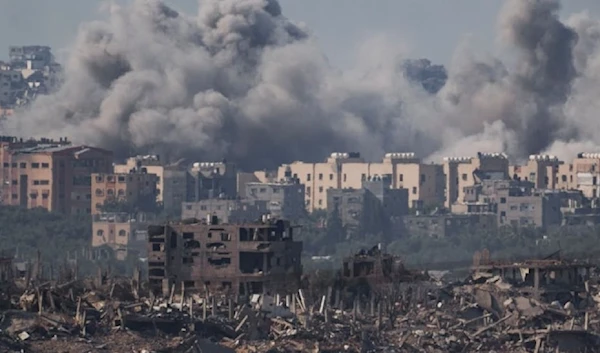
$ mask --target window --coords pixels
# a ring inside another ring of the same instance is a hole
[[[266,193],[266,188],[260,188],[259,191],[261,193]]]
[[[96,176],[96,182],[100,183],[101,182],[103,181],[103,177],[101,176]]]
[[[97,231],[97,236],[102,236],[104,235],[104,231],[100,229],[100,230]]]
[[[107,195],[111,195],[110,196],[114,195],[114,190],[110,189],[107,190]]]
[[[361,174],[361,181],[365,181],[366,179],[366,174],[362,173],[364,174]]]
[[[207,206],[205,205],[201,205],[200,208],[202,211],[206,211],[207,210]]]
[[[320,173],[318,175],[319,180],[323,180],[323,175],[324,174]]]
[[[399,181],[402,182],[403,182],[403,174],[400,174],[399,177]]]
[[[21,168],[25,169],[26,167],[26,163],[20,163],[20,168]]]
[[[3,163],[3,167],[5,168],[9,168],[10,164],[8,163]]]
[[[296,173],[294,173],[293,176],[294,179],[297,179],[298,178],[298,174]]]
[[[42,168],[49,168],[49,163],[43,163],[41,164]]]
[[[275,187],[276,188],[272,188],[272,192],[275,193],[279,193],[280,189]]]
[[[125,237],[126,235],[126,231],[122,229],[122,230],[119,231],[118,235],[122,237]]]
[[[100,189],[96,189],[95,194],[96,192],[96,196],[102,196],[104,194],[102,190]]]
[[[321,207],[322,203],[322,199],[319,199],[318,201],[318,205],[320,205]]]
[[[118,195],[120,196],[124,196],[125,195],[125,191],[123,189],[119,189],[118,191]]]
[[[34,180],[33,183],[33,185],[40,185],[40,181],[38,180]]]
[[[49,180],[40,180],[40,185],[49,185]]]
[[[306,190],[307,194],[311,194],[311,187],[307,187]]]
[[[13,163],[15,162],[11,163],[11,167],[16,168],[17,167],[17,163]]]
[[[462,179],[463,181],[467,181],[467,174],[465,173],[462,174]]]
[[[114,182],[114,176],[107,176],[107,182]]]
[[[118,176],[118,182],[121,183],[126,182],[126,180],[125,176]]]
[[[16,180],[12,180],[12,185],[18,185],[18,180],[14,179]]]
[[[329,174],[329,180],[333,180],[334,176],[333,174]]]
[[[322,193],[323,192],[323,188],[321,185],[319,188],[319,193]]]
[[[426,181],[426,176],[425,174],[421,174],[420,179],[422,184],[423,183]]]
[[[18,195],[16,194],[12,194],[11,196],[13,200],[14,200],[18,199]]]
[[[343,174],[343,181],[346,182],[347,178],[346,174]]]
[[[38,163],[32,163],[31,166],[33,168],[39,168],[40,166],[40,164]]]
[[[307,181],[311,181],[311,174],[307,174],[307,178],[306,176]]]
[[[566,182],[567,180],[567,176],[566,175],[562,175],[561,178],[562,182]]]
[[[42,199],[48,199],[49,195],[48,193],[43,193],[42,195]]]
[[[417,187],[413,187],[412,189],[412,193],[415,194],[417,194]]]
[[[500,203],[503,204],[507,203],[506,202],[506,198],[505,197],[501,197],[500,199]]]

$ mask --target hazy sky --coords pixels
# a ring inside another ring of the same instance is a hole
[[[438,63],[447,63],[459,41],[467,35],[472,35],[477,46],[482,49],[494,51],[496,16],[504,1],[497,0],[309,0],[280,0],[285,15],[294,20],[306,23],[317,37],[324,51],[334,64],[344,67],[349,64],[357,46],[366,38],[375,34],[385,34],[400,41],[408,47],[413,57],[427,57]],[[98,9],[103,2],[98,0],[0,0],[0,59],[6,59],[9,44],[47,44],[52,46],[59,55],[73,39],[79,24],[102,16]],[[563,16],[588,9],[595,16],[600,16],[600,0],[564,0]],[[197,11],[197,0],[171,0],[166,2],[172,4],[174,8],[192,12]]]

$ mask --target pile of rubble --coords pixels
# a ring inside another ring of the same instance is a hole
[[[370,293],[354,295],[343,288],[329,287],[319,294],[301,291],[286,295],[254,295],[244,298],[235,298],[224,295],[207,296],[173,287],[168,297],[156,297],[138,279],[110,278],[102,275],[94,279],[21,283],[6,291],[0,318],[0,352],[110,352],[117,351],[152,352],[409,352],[595,352],[600,350],[600,314],[600,287],[589,267],[553,261],[501,265],[482,264],[466,281],[444,285],[443,280],[373,283]]]

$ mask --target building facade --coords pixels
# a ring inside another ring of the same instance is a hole
[[[434,164],[425,164],[412,153],[387,153],[381,162],[371,163],[367,162],[357,153],[334,153],[323,163],[312,163],[296,162],[281,166],[278,170],[278,177],[283,178],[289,167],[293,177],[299,179],[301,184],[305,184],[306,194],[306,207],[309,212],[327,208],[327,189],[362,189],[362,182],[370,178],[379,177],[390,177],[392,188],[397,189],[403,188],[409,191],[409,206],[416,208],[427,206],[442,205],[444,198],[444,174],[442,166]]]
[[[361,189],[328,189],[327,194],[327,209],[330,220],[332,215],[339,218],[348,238],[360,236],[367,234],[389,234],[391,219],[408,214],[408,189],[392,189],[390,178],[373,177],[363,181]]]
[[[558,189],[560,184],[559,175],[559,167],[564,163],[555,156],[549,155],[530,155],[527,164],[520,166],[518,165],[510,166],[510,176],[516,180],[520,180],[531,181],[536,189]]]
[[[0,195],[2,204],[31,208],[42,207],[50,211],[72,214],[91,214],[91,173],[107,173],[112,171],[112,152],[97,148],[85,146],[74,146],[66,139],[57,141],[46,139],[24,141],[13,137],[2,137],[0,144],[0,174],[3,180]]]
[[[251,203],[260,202],[264,202],[267,207],[267,211],[273,218],[284,219],[294,221],[298,220],[306,215],[305,202],[305,186],[294,179],[288,178],[279,182],[261,183],[247,183],[245,199]]]
[[[116,174],[95,173],[91,175],[92,185],[92,214],[97,214],[108,211],[105,208],[111,205],[115,207],[115,204],[127,205],[131,211],[155,212],[157,209],[157,197],[158,191],[156,187],[158,177],[154,174],[149,174],[144,170],[137,169],[125,174],[118,173]]]
[[[260,219],[264,214],[269,213],[266,202],[251,202],[246,200],[230,199],[209,199],[196,202],[183,202],[181,219],[203,219],[208,215],[217,217],[219,223],[235,224],[246,223],[250,223]]]
[[[452,211],[454,205],[464,199],[465,195],[465,188],[480,183],[484,180],[504,180],[509,179],[509,162],[505,153],[478,153],[476,157],[444,157],[443,169],[445,176],[445,207]]]
[[[189,170],[190,175],[187,199],[188,202],[194,202],[202,200],[218,198],[233,198],[237,197],[237,169],[235,164],[226,162],[195,162]]]
[[[92,247],[108,246],[113,249],[118,260],[123,260],[131,253],[141,256],[146,255],[147,245],[147,233],[148,225],[154,219],[146,214],[140,213],[135,215],[126,213],[103,213],[93,215],[92,228]]]
[[[220,224],[214,219],[209,222],[186,224],[181,223],[149,227],[148,254],[149,282],[153,290],[168,293],[173,287],[179,289],[184,285],[186,292],[223,292],[233,295],[263,294],[269,292],[273,294],[286,294],[296,292],[300,286],[302,242],[294,241],[294,228],[282,220],[268,220],[240,225]]]

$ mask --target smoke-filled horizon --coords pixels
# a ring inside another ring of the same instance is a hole
[[[472,155],[476,152],[505,152],[518,160],[530,154],[546,152],[568,159],[583,150],[593,150],[600,146],[599,126],[595,121],[600,75],[600,22],[585,13],[572,15],[564,24],[558,17],[559,0],[508,0],[498,18],[498,34],[515,65],[509,65],[493,57],[479,55],[467,42],[457,48],[447,69],[424,60],[410,60],[398,44],[381,36],[363,43],[355,68],[343,72],[332,66],[318,48],[310,31],[286,18],[276,0],[201,0],[197,14],[180,13],[155,0],[136,0],[126,6],[110,5],[108,19],[82,25],[65,68],[65,82],[57,92],[37,99],[31,107],[4,122],[5,133],[24,136],[70,137],[73,141],[113,149],[117,156],[154,152],[171,159],[210,160],[226,158],[249,168],[266,168],[295,160],[320,161],[332,151],[360,151],[367,159],[377,159],[386,152],[413,152],[432,161],[446,155]]]

